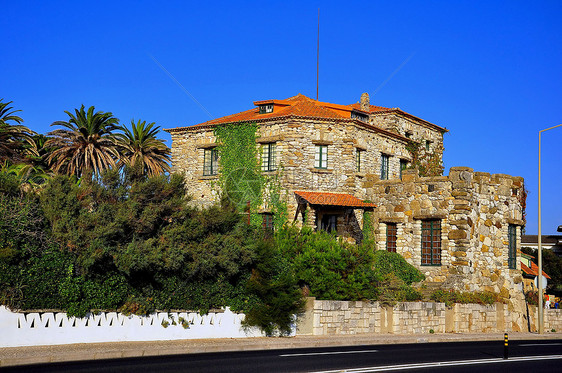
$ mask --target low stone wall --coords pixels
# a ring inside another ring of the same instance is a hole
[[[306,311],[300,319],[297,328],[297,334],[304,335],[331,335],[373,333],[393,333],[397,334],[428,333],[432,330],[437,333],[519,332],[521,331],[536,330],[537,314],[536,307],[529,306],[529,316],[516,313],[508,305],[501,303],[490,305],[468,304],[455,304],[451,307],[447,307],[444,303],[428,302],[402,302],[392,306],[382,305],[378,302],[344,301],[330,301],[308,298]],[[562,310],[552,310],[545,310],[545,330],[562,330]],[[525,325],[520,325],[519,320],[525,320]]]
[[[562,331],[562,309],[545,309],[544,316],[544,330],[547,331],[555,330],[558,331]],[[529,324],[532,332],[537,331],[538,310],[538,306],[528,306],[529,310]]]
[[[553,329],[557,331],[562,331],[562,309],[549,309],[545,311],[545,330],[549,331]]]
[[[9,347],[103,342],[172,340],[212,338],[238,338],[263,336],[257,328],[243,329],[241,323],[245,315],[231,312],[228,308],[224,311],[210,312],[205,315],[192,312],[158,312],[145,317],[133,315],[128,316],[115,312],[102,312],[95,315],[91,314],[83,318],[68,317],[64,312],[13,312],[0,305],[0,347]]]

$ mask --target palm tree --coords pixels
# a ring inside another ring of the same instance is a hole
[[[0,173],[4,174],[11,175],[17,180],[22,191],[28,192],[33,190],[37,190],[45,186],[46,183],[52,176],[42,168],[34,166],[30,164],[18,163],[20,164],[9,164],[6,160],[0,169]]]
[[[150,177],[161,174],[170,170],[169,164],[171,151],[164,143],[164,141],[156,137],[160,127],[154,127],[154,122],[148,124],[144,121],[139,120],[135,125],[134,118],[131,122],[132,131],[122,125],[117,128],[124,132],[116,134],[117,141],[122,155],[122,164],[135,169],[142,169],[142,173]]]
[[[119,154],[112,131],[117,128],[119,121],[111,112],[94,112],[95,108],[91,106],[86,113],[84,105],[79,109],[75,109],[75,114],[65,111],[70,118],[67,122],[63,121],[56,121],[50,126],[61,126],[65,128],[52,131],[47,135],[51,137],[44,146],[54,150],[47,156],[47,160],[51,166],[53,171],[57,173],[64,173],[81,177],[87,171],[98,174],[104,170],[113,167],[119,159]]]
[[[32,145],[32,136],[35,134],[30,129],[22,125],[24,119],[14,114],[22,110],[13,110],[13,107],[10,107],[11,101],[4,103],[2,98],[0,101],[0,162],[9,161],[12,163],[24,162],[26,154],[35,154],[32,147],[26,147],[27,144]],[[13,122],[17,124],[11,124],[10,122]]]

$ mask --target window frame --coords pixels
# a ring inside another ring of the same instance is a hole
[[[396,252],[397,242],[397,223],[386,223],[386,250],[389,252]]]
[[[362,153],[365,151],[356,147],[356,172],[362,172]]]
[[[272,104],[262,104],[264,105],[259,105],[259,114],[264,114],[273,113],[274,109],[274,105]]]
[[[409,161],[408,163],[408,161],[404,159],[400,159],[400,179],[402,179],[403,175],[403,171],[407,169]]]
[[[261,170],[264,172],[269,172],[276,171],[276,144],[277,143],[273,142],[262,144],[262,155]]]
[[[218,149],[215,147],[209,148],[204,149],[203,166],[203,176],[214,176],[218,174]]]
[[[441,232],[442,234],[441,219],[425,219],[421,221],[421,266],[441,266],[442,243]]]
[[[314,166],[317,169],[327,169],[328,167],[328,146],[326,145],[315,145]]]
[[[264,212],[266,213],[261,213],[262,217],[262,230],[263,230],[266,237],[271,237],[275,229],[274,228],[274,214],[270,212]]]
[[[338,233],[338,214],[322,214],[322,215],[318,222],[317,223],[317,230],[320,230],[324,231],[328,233],[332,233],[332,232],[336,234]]]
[[[508,227],[508,269],[517,269],[517,249],[516,245],[517,241],[517,228],[514,224],[509,224]]]
[[[380,180],[389,180],[389,173],[390,155],[382,153],[381,154],[381,159],[380,176]]]

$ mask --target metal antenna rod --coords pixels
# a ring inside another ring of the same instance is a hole
[[[319,46],[320,18],[320,8],[318,8],[318,24],[317,43],[317,80],[316,99],[318,102],[319,94],[318,96],[319,88]]]

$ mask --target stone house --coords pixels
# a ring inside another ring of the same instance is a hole
[[[317,101],[300,94],[283,100],[256,100],[252,109],[192,126],[167,129],[172,137],[172,158],[174,171],[184,173],[188,190],[193,197],[193,203],[207,205],[217,202],[216,181],[220,172],[214,128],[221,125],[252,122],[258,124],[257,145],[260,149],[261,167],[264,174],[277,176],[284,190],[291,221],[334,232],[348,240],[361,241],[366,230],[373,232],[378,248],[400,253],[409,262],[424,272],[428,283],[447,288],[471,291],[490,290],[508,298],[521,295],[520,247],[521,227],[524,223],[521,200],[523,193],[523,178],[499,174],[492,175],[461,167],[452,168],[448,176],[420,177],[416,171],[408,169],[415,156],[434,155],[440,164],[443,152],[443,139],[446,129],[396,108],[386,108],[370,104],[368,94],[364,93],[357,104],[343,105]],[[411,144],[416,144],[416,155],[412,151]],[[264,222],[269,218],[264,208]]]

